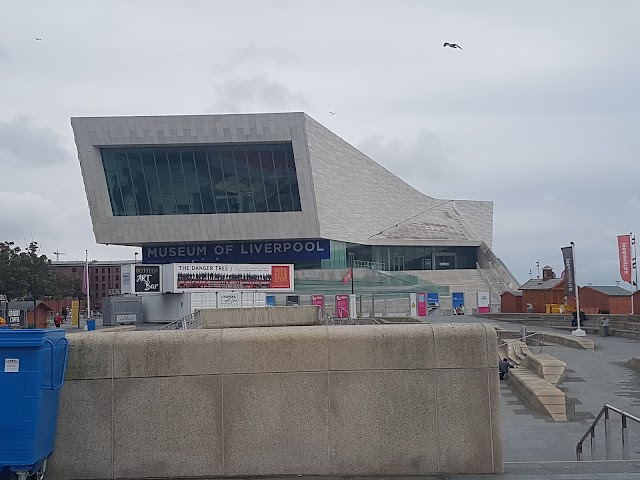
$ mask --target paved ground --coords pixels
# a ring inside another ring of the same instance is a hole
[[[595,342],[595,351],[590,351],[561,346],[546,346],[541,350],[567,363],[568,376],[559,386],[569,398],[575,409],[574,419],[570,422],[555,422],[549,417],[527,407],[506,382],[501,382],[501,411],[505,462],[575,461],[575,444],[587,430],[603,405],[607,403],[640,417],[640,373],[626,367],[623,362],[634,356],[640,356],[640,342],[617,337],[588,336]],[[631,458],[640,460],[640,425],[630,423]],[[460,323],[478,320],[473,317],[454,316],[450,317],[429,317],[429,321],[435,323]],[[620,423],[616,417],[613,424],[613,445],[618,451],[614,459],[621,459],[621,444]],[[506,329],[518,331],[521,325],[507,322],[489,321]],[[604,447],[604,435],[602,426],[597,439]],[[590,447],[588,442],[584,448],[585,459],[590,458]],[[529,326],[530,331],[553,330]],[[595,459],[604,459],[604,453],[602,448]]]

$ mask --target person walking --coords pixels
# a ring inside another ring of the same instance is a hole
[[[57,313],[55,318],[54,319],[54,323],[56,328],[60,328],[63,321],[63,317],[59,314],[61,313]]]

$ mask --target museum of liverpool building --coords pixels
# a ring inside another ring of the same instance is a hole
[[[473,269],[496,258],[491,251],[493,228],[493,204],[489,201],[447,200],[433,198],[421,193],[304,113],[273,113],[183,116],[71,118],[95,236],[99,244],[142,246],[144,264],[204,262],[209,263],[292,263],[296,269],[337,269],[346,267],[351,253],[357,264],[381,270],[418,270]]]

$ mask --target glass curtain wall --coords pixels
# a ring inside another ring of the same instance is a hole
[[[227,146],[188,146],[156,148],[102,148],[101,153],[113,214],[117,216],[241,213],[283,212],[301,211],[301,206],[292,144],[251,144]]]

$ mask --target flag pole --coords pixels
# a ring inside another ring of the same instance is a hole
[[[86,255],[85,262],[85,273],[87,281],[86,282],[86,286],[87,306],[87,319],[91,318],[90,294],[90,280],[89,275],[88,254],[88,250],[89,249],[85,250]]]
[[[351,293],[353,296],[354,292],[354,254],[350,252],[349,256],[351,272]]]
[[[632,269],[634,270],[634,274],[635,282],[632,277],[631,290],[631,315],[634,315],[634,291],[637,292],[638,288],[637,258],[636,242],[632,232],[630,232],[630,238],[633,250],[632,255],[633,255],[632,260]]]
[[[573,279],[575,291],[576,307],[577,330],[572,331],[572,336],[586,336],[586,332],[581,328],[580,312],[579,303],[579,289],[576,275],[577,271],[575,257],[575,242],[569,242],[572,248],[573,272]]]

